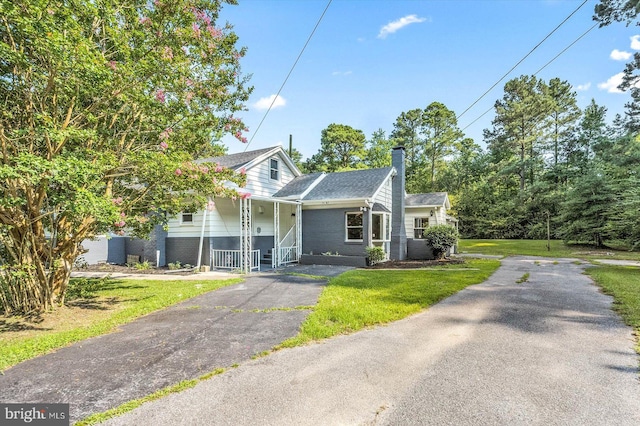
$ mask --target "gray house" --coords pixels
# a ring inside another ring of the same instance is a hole
[[[116,245],[123,247],[127,254],[162,264],[177,262],[250,272],[267,263],[275,267],[294,262],[315,263],[322,259],[326,263],[345,263],[364,266],[366,259],[365,249],[370,246],[381,246],[389,259],[423,256],[424,242],[413,244],[421,249],[417,251],[407,244],[422,237],[416,233],[417,226],[447,222],[446,210],[450,207],[446,193],[406,195],[404,182],[404,147],[394,148],[392,155],[392,167],[329,173],[302,174],[281,146],[202,160],[247,174],[247,186],[237,190],[248,195],[237,199],[213,198],[198,212],[181,214],[169,220],[167,232],[156,232],[151,241],[141,244],[125,237],[127,243]]]

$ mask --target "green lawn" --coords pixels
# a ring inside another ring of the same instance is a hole
[[[75,280],[71,293],[83,296],[69,301],[67,306],[30,321],[13,317],[0,317],[0,371],[23,361],[68,345],[74,342],[113,331],[118,326],[129,322],[141,316],[215,289],[240,282],[240,278],[227,280],[178,281],[130,280]]]
[[[280,347],[292,347],[314,340],[326,338],[340,334],[353,332],[369,326],[386,323],[404,318],[436,303],[470,285],[484,282],[499,266],[499,260],[473,259],[462,265],[452,265],[435,269],[405,270],[352,270],[332,279],[322,293],[314,310],[302,325],[299,335],[284,342]]]
[[[474,253],[505,256],[514,255],[523,255],[557,257],[574,257],[588,259],[602,258],[636,260],[640,260],[640,252],[632,252],[620,250],[608,249],[595,249],[587,246],[573,245],[567,245],[563,242],[559,240],[551,240],[551,251],[547,250],[547,240],[506,240],[466,239],[459,242],[458,251],[461,253]]]
[[[636,336],[640,335],[640,268],[636,267],[614,266],[603,265],[586,269],[586,273],[591,276],[602,289],[605,294],[611,295],[614,299],[613,308],[623,319],[626,324],[634,328],[636,332]],[[640,344],[637,343],[636,349],[640,354]]]

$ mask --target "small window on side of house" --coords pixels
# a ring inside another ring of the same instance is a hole
[[[425,230],[429,225],[429,219],[427,218],[414,218],[414,239],[423,239],[424,237],[423,235]]]
[[[347,213],[345,218],[346,222],[346,241],[363,241],[363,213]]]
[[[192,225],[193,223],[193,213],[182,213],[181,218],[181,224],[186,225]]]
[[[273,180],[279,180],[280,175],[279,172],[279,161],[276,159],[270,159],[270,178]]]

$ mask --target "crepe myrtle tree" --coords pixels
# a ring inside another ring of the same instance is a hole
[[[237,38],[229,24],[220,27],[217,22],[222,0],[0,0],[0,227],[0,308],[5,314],[43,311],[63,303],[73,263],[82,252],[81,241],[109,232],[142,236],[180,211],[202,208],[211,198],[250,196],[224,186],[227,181],[242,189],[246,177],[214,164],[194,162],[196,158],[224,153],[224,149],[212,142],[229,133],[244,143],[246,127],[233,113],[242,110],[251,92],[238,64],[246,49],[237,47]]]

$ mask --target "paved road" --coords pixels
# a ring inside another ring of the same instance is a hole
[[[199,296],[165,310],[148,315],[119,328],[118,332],[86,340],[43,356],[19,364],[5,371],[0,377],[0,402],[27,402],[70,403],[71,420],[79,420],[90,414],[107,410],[130,400],[142,397],[183,380],[197,378],[216,369],[247,361],[253,356],[297,334],[300,324],[308,314],[309,310],[270,310],[270,308],[292,308],[317,304],[317,299],[326,281],[273,273],[248,277],[245,282]],[[346,268],[315,268],[316,275],[336,275]]]
[[[631,332],[610,309],[612,299],[600,293],[573,260],[512,257],[502,260],[503,266],[485,283],[471,287],[419,314],[387,326],[335,338],[318,344],[282,351],[248,363],[186,391],[145,405],[107,423],[111,425],[236,425],[365,424],[388,425],[623,425],[640,424],[640,395],[638,361]],[[528,282],[515,284],[527,272],[531,273]]]

